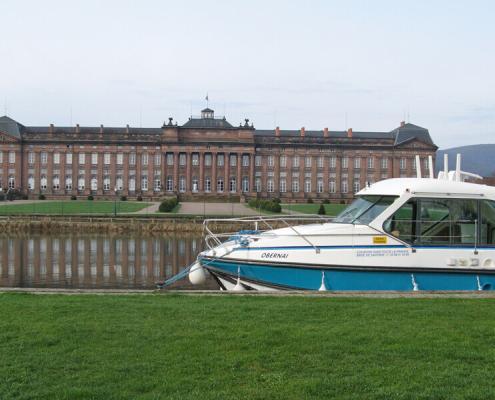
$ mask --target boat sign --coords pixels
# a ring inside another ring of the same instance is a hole
[[[385,236],[374,236],[373,239],[373,244],[387,244],[387,237]]]

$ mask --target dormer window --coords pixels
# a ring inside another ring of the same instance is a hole
[[[214,110],[207,108],[206,108],[201,111],[201,118],[204,119],[214,119]]]

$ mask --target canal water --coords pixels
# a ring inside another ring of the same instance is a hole
[[[194,261],[198,253],[203,250],[204,242],[201,236],[173,235],[103,235],[99,234],[45,235],[34,235],[18,235],[0,236],[0,287],[99,289],[154,289],[156,282],[172,277]],[[186,277],[170,287],[177,289],[218,289],[216,284],[211,278],[201,287],[192,286]]]

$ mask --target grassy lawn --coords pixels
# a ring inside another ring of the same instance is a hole
[[[97,201],[78,200],[74,201],[41,201],[33,203],[17,204],[13,202],[0,203],[0,215],[29,214],[113,214],[115,205],[114,201]],[[121,201],[116,202],[117,213],[126,213],[138,211],[150,205],[149,203],[145,202]]]
[[[295,211],[303,213],[312,214],[317,214],[320,204],[282,204],[283,211],[289,211],[287,210]],[[335,216],[339,214],[347,205],[343,204],[324,204],[324,206],[326,211],[326,215],[331,216]]]
[[[462,399],[495,398],[493,379],[495,372],[495,301],[490,299],[369,299],[223,296],[219,297],[170,295],[128,296],[0,294],[0,399],[7,399],[298,399]]]

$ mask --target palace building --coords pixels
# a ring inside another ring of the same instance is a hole
[[[428,173],[428,156],[434,156],[437,149],[427,129],[405,122],[389,132],[332,131],[327,128],[320,130],[285,130],[278,127],[271,130],[257,130],[247,119],[238,126],[233,126],[223,117],[215,117],[213,109],[205,108],[199,117],[192,117],[181,126],[171,118],[159,128],[114,127],[56,126],[26,126],[6,116],[0,117],[0,187],[4,193],[15,189],[35,199],[42,193],[48,198],[81,197],[109,198],[117,195],[132,198],[156,199],[170,195],[180,195],[181,199],[196,200],[218,199],[228,200],[277,197],[285,201],[305,201],[309,198],[335,201],[350,200],[354,193],[369,183],[388,178],[416,176],[415,155],[420,155],[422,174]]]

